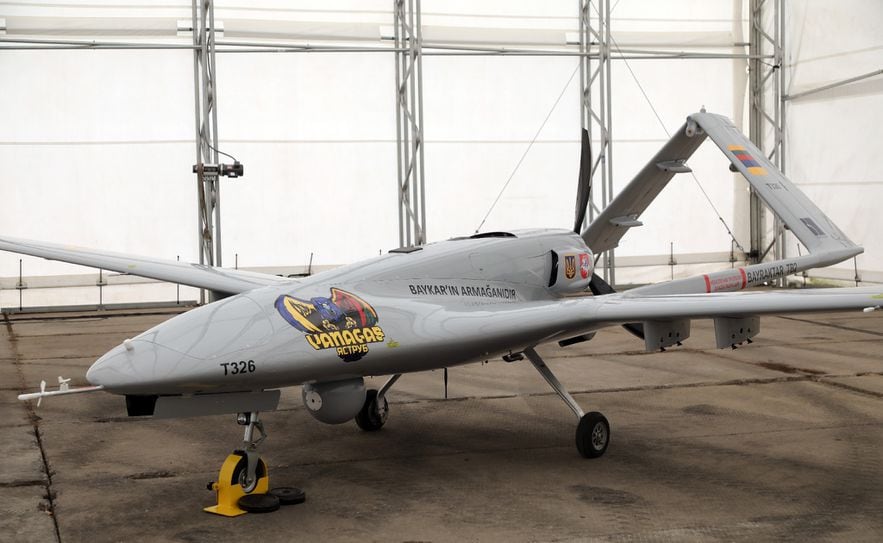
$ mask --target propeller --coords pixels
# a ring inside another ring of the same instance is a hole
[[[584,221],[591,192],[592,156],[590,139],[587,129],[582,129],[581,142],[581,150],[578,183],[578,189],[576,205],[576,214],[574,226],[574,232],[580,235],[583,221]]]
[[[46,387],[46,381],[41,379],[40,388],[41,395],[38,399],[37,403],[37,407],[40,407],[43,398],[42,394],[45,393]]]
[[[591,145],[588,131],[583,127],[581,138],[581,149],[577,199],[574,226],[574,232],[580,235],[583,222],[587,212],[591,191],[592,163]],[[594,295],[612,294],[616,290],[594,272],[588,286]],[[629,333],[644,340],[644,332],[642,323],[629,323],[622,325]]]
[[[594,296],[614,293],[615,291],[611,286],[598,275],[593,273],[589,286]],[[644,340],[644,329],[642,323],[626,323],[621,326],[633,335],[640,339]]]

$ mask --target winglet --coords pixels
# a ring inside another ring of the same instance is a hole
[[[700,112],[689,116],[688,121],[695,122],[720,149],[733,165],[747,180],[758,195],[811,253],[840,252],[846,250],[854,254],[860,254],[864,250],[852,242],[812,201],[778,170],[756,146],[726,117],[712,113]]]
[[[853,243],[832,221],[777,169],[753,143],[737,129],[728,118],[703,111],[688,116],[685,123],[633,179],[595,219],[582,234],[584,241],[596,254],[615,247],[630,228],[640,225],[639,217],[664,188],[675,174],[689,172],[686,161],[707,138],[712,139],[730,161],[734,170],[741,172],[760,197],[812,254],[824,257],[813,265],[829,265],[862,253],[864,249]],[[633,219],[625,222],[624,217]]]
[[[730,161],[732,170],[742,173],[758,195],[807,249],[809,253],[779,261],[768,262],[636,288],[626,295],[709,293],[739,290],[809,269],[836,264],[862,253],[863,248],[855,244],[805,195],[793,184],[725,117],[703,111],[688,116],[685,123],[653,158],[594,220],[582,234],[584,241],[596,254],[614,247],[630,228],[640,225],[639,217],[664,188],[675,174],[690,171],[685,162],[707,137],[712,139]]]

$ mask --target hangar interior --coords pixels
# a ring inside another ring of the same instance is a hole
[[[260,2],[28,2],[0,2],[0,94],[0,186],[5,202],[0,231],[9,236],[285,274],[309,273],[366,258],[399,246],[494,230],[572,226],[581,126],[590,130],[595,167],[590,217],[602,209],[693,112],[703,108],[731,117],[842,230],[867,251],[855,260],[792,279],[798,282],[883,283],[883,244],[878,201],[883,200],[879,150],[883,145],[883,52],[877,25],[883,8],[875,0],[851,0],[845,3],[738,0],[483,2],[424,0]],[[677,176],[615,251],[602,256],[598,267],[613,284],[646,283],[798,253],[802,248],[753,198],[745,182],[710,143],[689,160],[693,173]],[[0,304],[3,308],[160,302],[200,299],[198,290],[6,253],[0,255]],[[245,166],[242,178],[194,174],[194,164],[233,163],[233,157]]]
[[[0,0],[0,154],[1,235],[287,274],[314,272],[406,245],[501,229],[572,226],[582,125],[590,130],[596,163],[592,215],[596,215],[685,120],[702,107],[731,117],[867,253],[804,279],[808,282],[883,283],[883,242],[879,239],[881,88],[880,4],[874,0],[788,2],[784,0],[573,0],[545,2],[440,0],[193,2],[173,0]],[[272,436],[263,448],[275,485],[296,485],[308,491],[308,502],[272,515],[248,515],[232,521],[200,512],[218,498],[205,483],[244,434],[231,416],[131,420],[122,396],[103,393],[21,402],[16,395],[38,387],[87,386],[86,373],[99,357],[188,309],[168,302],[200,299],[197,290],[4,253],[0,255],[0,455],[0,540],[31,541],[289,541],[295,537],[350,541],[795,541],[818,540],[878,541],[883,530],[882,314],[878,311],[765,317],[763,334],[744,348],[716,349],[716,323],[697,318],[690,346],[646,352],[626,329],[614,326],[590,342],[538,347],[580,406],[609,412],[614,430],[610,454],[585,462],[574,450],[574,420],[541,367],[503,357],[458,368],[407,374],[400,382],[368,377],[374,389],[395,383],[390,423],[379,433],[320,423],[308,414],[300,386],[282,388],[278,409],[262,413]],[[650,282],[797,253],[802,248],[754,203],[745,183],[710,143],[689,160],[695,176],[679,174],[615,252],[601,257],[601,273],[615,285]],[[244,164],[244,177],[214,176],[209,164]],[[86,310],[45,312],[33,309],[63,305]]]

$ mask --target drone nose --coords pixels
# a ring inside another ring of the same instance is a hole
[[[228,384],[221,369],[232,360],[249,360],[248,354],[267,342],[272,333],[272,326],[262,306],[245,296],[234,296],[184,313],[162,323],[132,339],[126,340],[96,361],[88,371],[86,377],[93,385],[102,385],[110,392],[151,395],[213,390]]]
[[[176,366],[189,357],[148,340],[140,339],[128,339],[98,359],[87,371],[86,378],[92,385],[102,385],[108,392],[133,393],[148,391],[155,394],[169,381],[170,373],[166,367],[170,361]]]
[[[102,385],[108,390],[132,384],[138,372],[135,360],[133,355],[134,345],[128,338],[124,343],[114,348],[99,358],[87,371],[86,378],[92,385]],[[150,347],[145,345],[139,352],[145,349]]]

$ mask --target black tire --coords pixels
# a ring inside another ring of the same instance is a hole
[[[248,487],[242,485],[246,476],[247,466],[247,457],[244,452],[236,450],[233,454],[239,454],[241,457],[234,469],[231,479],[230,484],[243,486],[243,491],[247,494],[253,491],[256,487],[259,479],[267,475],[267,468],[266,464],[262,458],[259,458],[256,470],[256,477],[254,482]]]
[[[577,448],[581,456],[585,458],[596,458],[602,456],[607,449],[610,439],[610,427],[608,422],[604,415],[598,412],[590,412],[582,417],[579,422],[576,432],[576,442]]]
[[[304,503],[305,499],[305,495],[304,491],[298,488],[290,487],[277,487],[270,490],[268,494],[272,495],[278,498],[281,505],[290,505]]]
[[[248,494],[238,499],[238,507],[241,509],[250,513],[267,513],[275,511],[280,508],[280,501],[278,497],[268,494]]]
[[[362,408],[356,416],[355,421],[359,428],[365,431],[376,431],[381,429],[385,423],[388,415],[388,403],[384,395],[382,403],[382,410],[377,400],[378,395],[378,391],[370,388],[366,393],[366,398]]]

